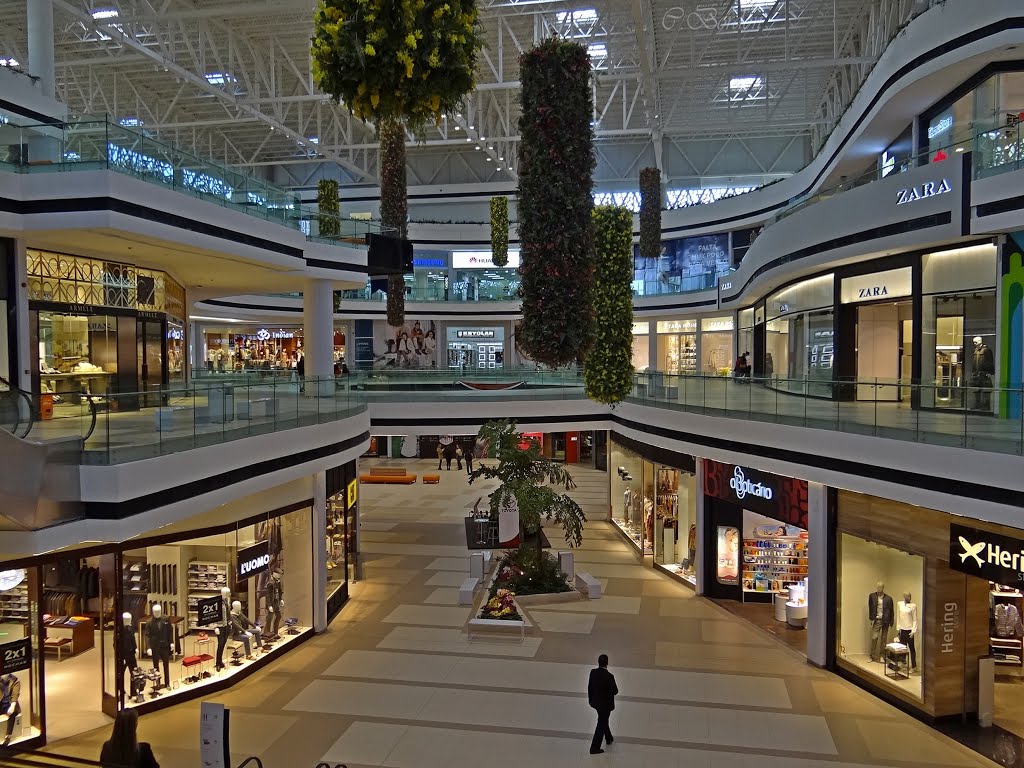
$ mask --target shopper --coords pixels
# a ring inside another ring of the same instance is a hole
[[[444,458],[444,452],[445,454],[444,446],[439,443],[436,451],[438,459],[438,470],[442,470],[442,462]]]
[[[466,465],[467,475],[468,476],[472,475],[473,469],[473,462],[474,458],[472,449],[465,452],[465,461]]]
[[[608,658],[607,654],[601,654],[598,659],[598,667],[590,671],[588,690],[588,698],[590,706],[597,711],[598,717],[597,724],[590,750],[590,754],[600,754],[604,752],[602,748],[602,740],[610,746],[614,740],[609,727],[609,717],[614,708],[614,697],[619,694],[614,677],[608,670]]]
[[[296,364],[297,378],[300,392],[304,392],[304,385],[305,381],[304,379],[305,369],[304,356],[299,355]]]
[[[455,454],[456,459],[457,463],[457,468],[460,472],[462,469],[462,462],[464,455],[464,453],[461,447],[456,447]]]
[[[137,741],[138,712],[134,709],[124,709],[116,715],[111,738],[103,744],[99,761],[105,765],[126,766],[130,768],[159,768],[159,764],[155,758],[149,743]]]
[[[455,454],[453,446],[450,444],[444,449],[444,457],[446,461],[446,465],[445,469],[450,472],[451,468],[451,464]]]

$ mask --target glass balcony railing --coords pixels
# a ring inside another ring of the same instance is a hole
[[[769,379],[741,379],[719,376],[676,375],[653,372],[636,375],[630,403],[706,415],[797,426],[935,445],[1017,455],[1024,455],[1024,419],[1020,417],[1024,396],[1024,388],[959,388],[953,401],[963,404],[958,408],[920,409],[913,404],[948,400],[951,387],[880,379],[837,381],[773,377]],[[1017,414],[1003,418],[994,414]]]
[[[0,125],[0,169],[18,173],[47,173],[92,170],[111,170],[227,208],[302,232],[309,241],[334,245],[364,247],[367,233],[391,234],[376,221],[339,218],[335,221],[323,222],[314,206],[304,205],[295,193],[255,177],[247,172],[208,160],[152,136],[141,126],[126,126],[101,117],[54,124]]]

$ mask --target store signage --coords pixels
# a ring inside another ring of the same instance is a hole
[[[223,624],[225,619],[221,610],[223,603],[221,595],[216,597],[202,598],[197,601],[197,613],[196,626],[201,627],[208,627]]]
[[[414,267],[422,267],[426,268],[433,267],[439,267],[443,268],[446,267],[446,260],[442,258],[414,258],[413,263]]]
[[[269,569],[270,562],[269,545],[267,540],[257,543],[238,552],[237,567],[237,580],[242,581],[265,571]]]
[[[0,571],[0,591],[7,591],[15,588],[25,580],[26,576],[26,569],[12,569],[10,570]]]
[[[999,584],[1014,585],[1024,582],[1024,540],[1014,538],[978,529],[952,524],[950,528],[950,552],[949,561],[951,569],[970,575],[985,579]]]
[[[474,329],[472,330],[456,330],[456,337],[460,339],[493,339],[495,336],[495,329]]]
[[[142,319],[161,320],[165,317],[163,313],[154,311],[144,310],[137,310],[137,316]]]
[[[260,341],[266,341],[272,338],[275,339],[290,339],[294,338],[294,332],[281,330],[272,332],[266,329],[260,329],[255,333],[255,338]]]
[[[633,322],[632,325],[632,335],[645,335],[649,334],[650,328],[650,322]]]
[[[354,508],[358,499],[358,481],[354,479],[347,484],[347,508],[350,510]]]
[[[942,654],[950,654],[954,653],[954,643],[960,624],[960,611],[958,602],[944,602],[941,628],[940,647]]]
[[[944,178],[937,182],[931,181],[914,186],[898,190],[897,195],[897,206],[951,192],[952,186],[949,180]]]
[[[841,302],[845,304],[910,296],[912,293],[911,266],[892,270],[842,279],[841,285]]]
[[[171,340],[183,340],[183,330],[175,328],[170,328],[167,333],[167,338]]]
[[[772,488],[760,482],[755,483],[747,477],[744,468],[736,466],[729,484],[735,495],[738,500],[742,500],[749,494],[758,498],[769,500],[773,499],[774,493]]]
[[[657,333],[695,333],[697,329],[697,322],[694,318],[693,320],[670,321],[659,321],[657,324]]]
[[[31,648],[31,637],[18,640],[0,645],[0,674],[6,674],[29,670],[31,666],[32,653]]]
[[[493,262],[493,255],[491,251],[452,251],[452,268],[457,269],[499,269]],[[520,267],[520,252],[516,250],[509,250],[507,254],[507,264],[501,269],[514,269]]]
[[[733,284],[730,280],[725,282],[719,282],[721,292],[722,291],[727,291],[732,289]]]
[[[927,132],[929,140],[931,140],[941,135],[949,130],[953,124],[953,117],[950,115],[946,115],[934,124],[929,126]]]

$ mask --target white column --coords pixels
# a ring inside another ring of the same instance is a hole
[[[38,83],[45,96],[55,98],[55,68],[53,8],[51,0],[25,0],[27,9],[28,65],[29,73],[33,76],[39,78]]]
[[[695,461],[696,477],[696,497],[695,502],[696,522],[696,558],[697,564],[694,571],[696,579],[696,594],[701,595],[705,594],[705,582],[704,575],[707,568],[704,562],[705,544],[705,537],[708,535],[704,511],[705,496],[703,463],[704,459],[697,457]]]
[[[17,331],[17,359],[10,359],[9,364],[12,382],[25,391],[32,391],[31,351],[30,346],[32,335],[30,324],[28,289],[21,286],[27,286],[27,264],[26,241],[22,239],[15,239],[12,257],[14,261],[14,278],[13,295],[15,303],[15,319]]]
[[[825,666],[827,662],[827,638],[828,554],[830,550],[828,518],[828,498],[827,487],[818,483],[808,482],[808,587],[807,660],[818,666]]]
[[[307,381],[321,379],[321,386],[305,386],[306,397],[332,396],[334,392],[333,375],[333,318],[334,314],[333,295],[333,286],[330,281],[319,279],[308,279],[305,284],[304,290],[303,335],[304,375]]]
[[[313,629],[318,633],[323,632],[327,625],[327,602],[326,495],[326,473],[321,471],[316,473],[313,477],[312,541],[313,548],[312,553],[313,592],[312,599]]]

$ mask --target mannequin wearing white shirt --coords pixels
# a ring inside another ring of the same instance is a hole
[[[897,628],[899,641],[909,647],[912,668],[916,671],[917,667],[915,636],[918,629],[918,606],[912,602],[911,594],[908,592],[903,594],[903,599],[897,603]]]

